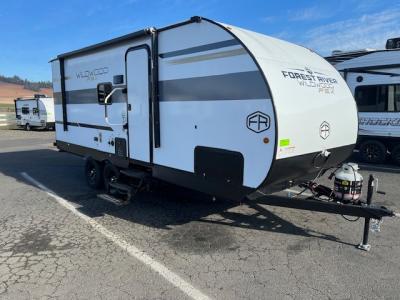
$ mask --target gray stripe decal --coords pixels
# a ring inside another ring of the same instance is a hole
[[[231,73],[227,74],[199,77],[160,81],[159,83],[160,101],[190,101],[213,100],[234,100],[257,99],[271,99],[269,91],[260,72],[258,71],[249,71],[247,72]],[[67,91],[66,94],[67,104],[97,104],[97,89],[87,89],[83,90]],[[125,98],[120,95],[113,96],[113,103],[121,102],[125,102]],[[61,104],[61,93],[54,93],[55,104]]]
[[[234,100],[257,99],[262,99],[271,98],[269,91],[265,83],[261,72],[257,71],[251,71],[247,72],[233,73],[228,74],[172,80],[159,81],[160,101],[190,101],[213,100]]]
[[[209,60],[222,58],[236,56],[240,55],[247,54],[247,52],[244,48],[241,48],[237,49],[208,54],[199,55],[191,57],[182,58],[168,61],[168,63],[173,64],[181,64],[190,63]]]
[[[67,122],[67,125],[70,126],[81,127],[95,129],[103,130],[108,131],[113,131],[113,129],[112,128],[107,126],[95,125],[83,123],[71,122]],[[63,125],[62,124],[64,123],[61,121],[57,121],[54,123],[59,124]]]
[[[184,49],[175,51],[168,52],[160,54],[159,55],[160,58],[165,58],[195,53],[200,52],[217,49],[236,45],[240,45],[240,44],[236,39],[232,39],[230,40],[229,40],[198,46]]]
[[[98,103],[97,96],[97,88],[94,88],[90,89],[85,89],[69,91],[66,91],[66,103],[69,104],[96,104]],[[121,91],[116,91],[113,95],[113,103],[121,103],[126,102],[125,97],[123,97]],[[57,104],[62,104],[61,99],[61,94],[62,93],[58,92],[54,94],[54,103]]]

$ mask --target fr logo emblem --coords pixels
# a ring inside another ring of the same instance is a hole
[[[327,139],[329,137],[330,133],[330,127],[329,122],[328,124],[325,120],[320,126],[319,133],[321,138],[323,139]]]
[[[259,133],[269,129],[270,127],[270,117],[267,115],[259,111],[257,111],[247,116],[247,122],[246,124],[248,129],[252,130],[254,132]]]

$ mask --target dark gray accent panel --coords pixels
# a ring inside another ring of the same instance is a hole
[[[83,123],[71,122],[67,122],[67,125],[70,126],[80,127],[96,129],[108,131],[113,131],[112,127],[97,125]],[[61,121],[57,121],[54,123],[59,124],[63,124],[63,122]]]
[[[348,145],[339,147],[327,149],[331,154],[328,158],[321,158],[320,152],[317,152],[280,159],[276,159],[271,167],[269,175],[258,188],[263,194],[269,194],[286,189],[287,188],[301,183],[314,178],[322,169],[327,169],[336,166],[346,160],[352,153],[355,145]],[[290,168],[290,172],[286,171]]]
[[[195,174],[206,180],[225,183],[239,186],[243,185],[244,161],[243,155],[239,152],[222,149],[200,146],[196,146],[194,152],[194,166]]]
[[[61,93],[58,92],[54,92],[53,94],[54,104],[56,105],[60,105],[62,104]]]
[[[228,74],[200,77],[160,81],[159,83],[160,101],[189,101],[212,100],[233,100],[256,99],[270,99],[271,97],[268,89],[260,72],[258,71],[251,71],[247,72],[233,73]]]
[[[98,102],[97,90],[98,89],[95,88],[91,89],[84,89],[80,90],[66,91],[66,104],[97,104]],[[113,95],[113,103],[121,103],[126,102],[125,97],[123,96],[121,91],[116,91]],[[61,93],[57,92],[55,93],[54,94],[54,100],[55,104],[61,104]]]
[[[56,145],[58,149],[78,155],[86,157],[91,157],[96,160],[101,161],[107,160],[116,166],[123,168],[127,168],[129,164],[129,159],[115,155],[115,154],[99,151],[99,150],[78,145],[58,140],[56,140]]]
[[[232,200],[235,201],[241,201],[245,196],[251,194],[256,190],[253,188],[219,181],[209,180],[205,180],[204,178],[193,173],[158,165],[154,165],[152,169],[152,176],[161,180],[177,185],[196,190],[200,192],[208,194],[214,196]]]
[[[213,43],[203,45],[184,49],[180,50],[173,51],[160,54],[159,55],[160,58],[167,58],[172,57],[189,54],[206,51],[213,50],[217,49],[231,46],[240,45],[240,44],[237,40],[233,39],[232,39],[230,40],[229,40]]]
[[[65,84],[65,73],[64,58],[60,58],[59,60],[60,68],[60,75],[61,101],[62,106],[63,124],[63,130],[66,131],[68,130],[67,121],[68,121],[66,103]]]

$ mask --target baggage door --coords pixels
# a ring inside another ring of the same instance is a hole
[[[150,50],[148,45],[142,45],[129,49],[126,55],[126,73],[127,91],[128,113],[128,128],[129,150],[129,158],[145,162],[151,162],[151,137],[151,128],[150,123],[151,119],[150,84]]]

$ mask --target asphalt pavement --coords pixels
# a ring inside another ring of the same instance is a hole
[[[371,252],[363,252],[355,248],[362,238],[363,220],[348,222],[340,216],[267,206],[261,202],[242,203],[218,199],[214,201],[204,195],[171,186],[158,191],[142,192],[128,206],[118,206],[97,197],[98,192],[87,187],[85,183],[82,158],[63,152],[59,152],[53,147],[54,133],[43,131],[0,130],[0,299],[320,299],[398,299],[400,294],[400,244],[399,233],[400,219],[384,219],[380,233],[370,233]],[[400,211],[398,167],[393,166],[367,166],[362,173],[365,177],[372,172],[379,178],[379,189],[386,192],[385,196],[377,195],[375,202]],[[322,178],[323,183],[331,184],[327,178]]]

